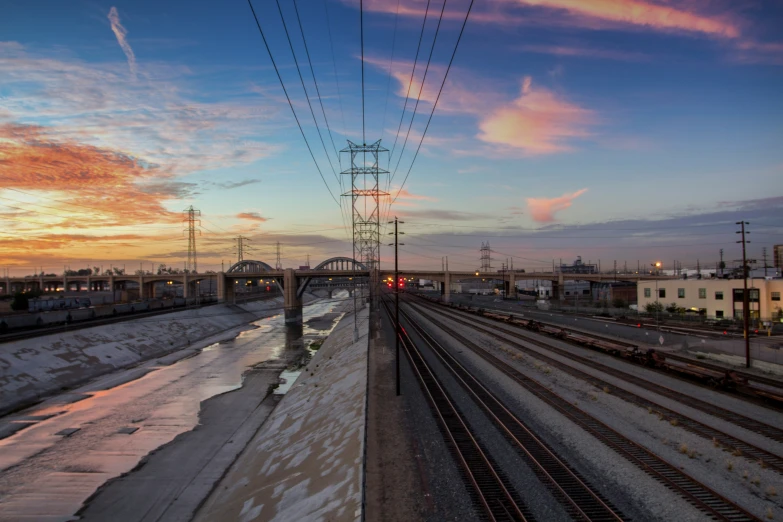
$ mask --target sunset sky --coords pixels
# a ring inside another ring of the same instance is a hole
[[[476,269],[482,241],[491,241],[495,266],[513,256],[515,268],[544,269],[561,258],[646,265],[655,260],[713,267],[723,247],[727,262],[739,258],[734,221],[751,221],[750,256],[761,260],[761,248],[783,242],[783,5],[777,1],[681,0],[476,0],[424,144],[402,188],[442,81],[470,0],[448,0],[408,140],[399,159],[443,5],[431,0],[401,133],[388,169],[395,173],[389,192],[400,195],[388,215],[403,218],[406,235],[401,257],[404,266],[437,269],[448,254],[450,269]],[[349,214],[330,197],[298,129],[246,1],[210,2],[159,1],[81,2],[5,0],[0,24],[0,265],[13,275],[123,263],[129,271],[164,263],[182,268],[187,248],[182,211],[191,205],[203,212],[198,245],[200,271],[236,261],[233,236],[250,237],[248,257],[274,264],[275,242],[280,242],[285,267],[351,253]],[[297,114],[332,194],[341,200],[335,173],[341,165],[333,151],[362,138],[359,5],[357,0],[296,0],[331,134],[324,123],[292,0],[279,0],[326,147],[321,146],[274,0],[258,0],[253,4]],[[366,118],[367,140],[394,147],[428,0],[368,0],[364,1]],[[391,248],[382,247],[384,265],[391,259]]]

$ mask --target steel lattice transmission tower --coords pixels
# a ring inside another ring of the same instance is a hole
[[[202,211],[194,209],[192,205],[184,211],[186,217],[184,221],[187,225],[188,241],[188,253],[186,267],[187,272],[197,272],[197,260],[196,237],[197,230],[200,236],[200,231],[196,227],[201,225],[200,216]]]
[[[241,235],[235,238],[237,244],[237,262],[240,262],[244,260],[244,255],[246,246],[245,243],[251,240]]]
[[[390,194],[380,190],[380,176],[388,176],[390,171],[380,168],[380,155],[389,151],[381,145],[381,139],[371,144],[358,145],[348,140],[348,146],[340,152],[350,155],[350,167],[340,173],[351,177],[351,190],[341,195],[351,198],[352,218],[353,258],[365,264],[371,272],[380,268],[380,199],[386,197]]]
[[[276,244],[276,262],[275,269],[278,270],[282,270],[281,255],[281,250],[280,243],[279,240]]]
[[[491,250],[489,240],[485,243],[483,242],[480,250],[481,254],[481,266],[480,270],[482,273],[491,271]]]

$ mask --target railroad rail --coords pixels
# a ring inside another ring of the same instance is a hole
[[[515,448],[545,486],[550,490],[571,516],[578,520],[593,521],[619,521],[625,519],[619,510],[615,507],[583,477],[574,469],[558,456],[553,449],[534,433],[442,346],[429,334],[405,311],[401,311],[402,316],[424,341],[498,428]]]
[[[533,521],[534,518],[490,455],[485,450],[473,434],[463,416],[437,378],[412,340],[405,331],[401,329],[400,341],[413,370],[430,405],[448,445],[459,464],[463,475],[472,487],[471,491],[474,501],[481,506],[485,515],[492,521]],[[388,311],[388,305],[384,302],[389,318],[394,316]]]
[[[761,521],[757,517],[642,446],[634,442],[579,408],[534,379],[525,375],[436,319],[421,311],[416,310],[434,325],[487,361],[531,393],[561,413],[597,439],[666,487],[679,495],[697,509],[718,520],[735,521]]]
[[[472,328],[512,346],[520,351],[545,362],[577,378],[587,381],[599,388],[610,388],[614,395],[630,403],[662,415],[668,420],[701,437],[718,443],[725,451],[740,452],[745,456],[760,462],[777,472],[783,474],[783,458],[698,421],[627,390],[618,387],[606,381],[523,345],[516,341],[498,334],[498,332],[516,337],[523,333],[494,325],[492,331],[479,321],[469,320]],[[681,393],[595,361],[526,335],[524,341],[539,347],[651,391],[668,397],[676,401],[717,417],[753,432],[783,443],[783,430],[712,404],[689,397],[683,397]],[[453,319],[463,321],[467,319],[462,316],[458,317],[433,308],[440,314]]]

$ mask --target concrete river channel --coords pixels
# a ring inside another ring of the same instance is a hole
[[[297,375],[294,370],[308,357],[309,346],[327,337],[342,316],[343,299],[321,300],[304,307],[304,325],[284,325],[282,313],[253,321],[234,338],[175,353],[106,375],[76,389],[64,391],[30,408],[0,419],[0,521],[36,520],[42,521],[101,520],[113,512],[112,520],[123,520],[124,508],[138,520],[189,519],[201,501],[272,410],[285,386],[280,384],[277,397],[269,392],[277,387],[281,374],[291,382]]]

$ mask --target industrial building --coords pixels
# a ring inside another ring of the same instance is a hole
[[[743,312],[743,279],[689,279],[656,282],[652,281],[640,281],[637,288],[638,309],[643,310],[646,305],[658,301],[665,306],[675,303],[678,307],[711,318],[741,319]],[[750,315],[751,319],[760,319],[764,321],[780,321],[783,317],[783,302],[780,297],[783,292],[783,279],[754,278],[748,280],[748,288]],[[656,299],[656,287],[658,294]]]

